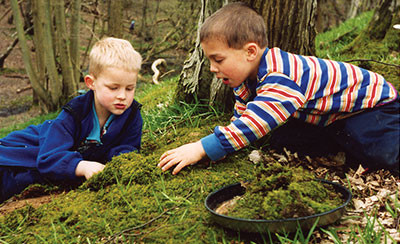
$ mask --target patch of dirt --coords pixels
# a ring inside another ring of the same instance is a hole
[[[50,188],[46,188],[46,186],[36,184],[32,185],[26,189],[20,194],[12,197],[3,203],[0,207],[0,216],[5,215],[13,211],[24,207],[29,205],[34,208],[37,208],[44,204],[51,202],[55,198],[64,192],[64,191],[56,187],[54,189]]]
[[[30,85],[28,77],[25,73],[24,69],[24,65],[21,52],[18,43],[13,49],[10,54],[5,60],[3,70],[0,70],[0,129],[14,124],[27,121],[41,112],[38,108],[32,108],[31,104],[32,90],[29,85]],[[15,33],[15,29],[13,25],[9,20],[12,15],[10,10],[9,3],[4,4],[0,4],[0,41],[0,57],[4,54],[13,41],[16,36]]]
[[[51,202],[54,197],[51,195],[47,195],[38,197],[32,198],[30,198],[22,200],[14,201],[9,202],[0,207],[0,215],[5,215],[13,211],[24,207],[28,205],[32,206],[33,208],[37,208],[43,204]]]

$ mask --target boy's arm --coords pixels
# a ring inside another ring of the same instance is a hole
[[[39,136],[39,144],[40,148],[36,162],[37,164],[37,168],[43,176],[51,180],[78,180],[75,171],[77,166],[80,161],[83,160],[81,154],[76,151],[70,151],[74,144],[74,138],[73,136],[75,132],[74,125],[75,127],[74,119],[66,112],[62,111],[58,117],[54,120],[45,122],[42,126]]]
[[[138,109],[135,114],[134,118],[130,123],[128,128],[124,131],[121,133],[124,133],[122,139],[117,145],[110,149],[107,158],[109,162],[113,157],[121,154],[139,150],[141,145],[141,138],[142,134],[143,120],[140,113],[140,110]]]
[[[247,103],[246,108],[241,115],[227,126],[217,126],[209,139],[204,138],[204,144],[208,144],[209,141],[218,141],[221,148],[213,147],[214,150],[205,150],[209,158],[213,160],[221,155],[231,153],[249,145],[251,143],[264,136],[279,125],[283,123],[307,101],[300,87],[286,75],[279,73],[271,73],[257,86],[257,94],[253,101]]]
[[[174,169],[173,174],[177,173],[184,167],[197,162],[207,155],[213,161],[219,160],[228,154],[238,150],[246,146],[269,133],[274,128],[283,123],[299,108],[304,104],[306,100],[299,86],[287,76],[279,73],[272,73],[261,83],[257,90],[257,95],[253,101],[247,103],[246,107],[240,117],[233,121],[226,127],[219,126],[215,128],[214,133],[201,139],[193,145],[190,144],[184,145],[176,149],[168,151],[161,156],[159,165],[164,171],[177,164],[178,166]]]

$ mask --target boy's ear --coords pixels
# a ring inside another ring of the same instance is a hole
[[[90,75],[86,75],[84,78],[85,85],[89,88],[89,89],[94,90],[94,77]]]
[[[245,49],[247,57],[249,61],[252,61],[256,59],[260,50],[259,46],[255,43],[254,42],[250,42],[246,44],[245,45]]]

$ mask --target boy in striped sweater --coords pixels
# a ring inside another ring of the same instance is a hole
[[[164,171],[176,165],[172,174],[178,173],[185,166],[193,164],[206,157],[214,161],[224,158],[228,154],[243,148],[272,131],[270,141],[272,146],[286,146],[290,148],[313,151],[320,145],[345,151],[347,156],[354,159],[365,167],[372,169],[385,168],[398,175],[399,170],[400,105],[397,90],[379,74],[345,63],[288,53],[276,48],[268,49],[264,19],[250,8],[241,3],[232,3],[225,6],[205,20],[200,32],[201,46],[210,63],[210,70],[225,84],[233,88],[236,101],[232,121],[228,126],[219,126],[215,128],[214,133],[197,141],[166,152],[161,156],[158,166]]]

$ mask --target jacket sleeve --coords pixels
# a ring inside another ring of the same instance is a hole
[[[107,160],[109,161],[113,158],[111,157],[117,156],[123,153],[126,153],[134,151],[140,151],[141,141],[143,122],[143,120],[141,116],[140,109],[137,109],[133,119],[129,124],[126,130],[121,133],[124,133],[121,142],[109,150],[109,152],[107,156]]]
[[[215,128],[214,133],[202,139],[201,141],[205,151],[211,160],[217,160],[229,153],[236,151],[247,146],[251,143],[264,136],[279,125],[283,123],[298,109],[305,103],[306,99],[300,88],[295,82],[285,75],[280,73],[271,73],[257,86],[257,94],[253,101],[247,102],[245,109],[241,115],[227,126],[219,126]]]
[[[39,136],[39,142],[40,148],[37,160],[37,167],[40,173],[49,180],[61,181],[59,180],[76,180],[79,178],[74,174],[78,163],[83,159],[80,153],[76,151],[70,151],[74,144],[74,134],[76,130],[74,120],[71,115],[70,115],[63,110],[56,119],[52,121],[46,121],[42,127]]]

